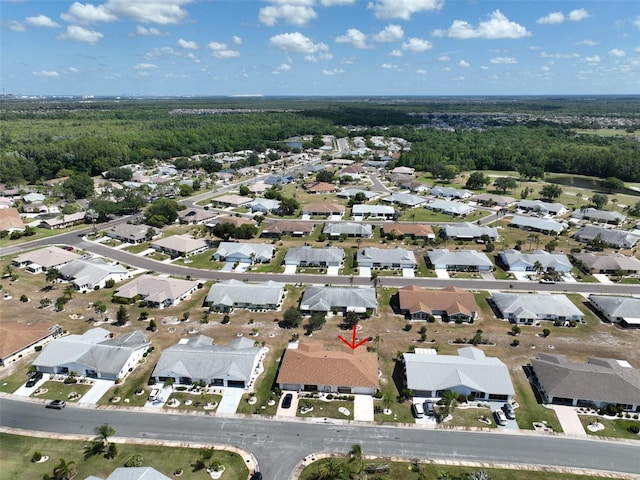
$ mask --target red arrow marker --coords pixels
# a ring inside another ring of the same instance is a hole
[[[353,326],[352,338],[351,342],[349,342],[344,338],[340,335],[338,335],[338,338],[353,350],[354,350],[365,343],[369,341],[369,337],[364,338],[364,339],[357,343],[356,342],[356,331],[357,325]]]

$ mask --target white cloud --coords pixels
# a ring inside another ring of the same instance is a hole
[[[397,67],[397,65],[388,63],[385,63],[380,66],[384,69],[396,69]]]
[[[469,68],[470,66],[470,64],[466,61],[464,60],[460,60],[458,64],[459,67],[464,68]]]
[[[136,29],[135,34],[141,36],[164,36],[168,35],[168,33],[162,32],[158,29],[156,28],[148,28],[141,26],[137,26]]]
[[[422,52],[431,49],[433,45],[429,41],[413,37],[408,40],[409,41],[402,44],[402,50],[409,51],[415,53]]]
[[[561,12],[552,12],[545,16],[538,19],[535,23],[542,24],[560,24],[568,21],[579,22],[591,16],[588,11],[583,8],[575,9],[571,11],[566,15]]]
[[[427,74],[427,70],[423,69],[417,69],[416,72],[418,75],[425,75]]]
[[[586,39],[577,43],[577,45],[595,46],[598,45],[599,42],[593,40],[587,39]]]
[[[439,57],[438,60],[442,62],[446,62],[450,61],[450,57],[446,55],[443,55]]]
[[[282,64],[272,71],[273,74],[279,74],[291,70],[291,66],[288,64]]]
[[[44,71],[34,72],[33,71],[33,75],[50,78],[59,78],[60,74],[56,71],[52,71],[42,70]]]
[[[636,27],[640,29],[640,16],[638,16],[634,19],[633,23],[635,26]]]
[[[544,52],[544,51],[540,53],[540,57],[543,58],[564,59],[570,59],[579,58],[581,54],[573,53],[552,53]]]
[[[60,35],[58,39],[75,41],[89,44],[94,45],[104,37],[102,33],[84,28],[80,26],[75,25],[67,26],[66,33]]]
[[[47,16],[41,14],[37,16],[31,17],[26,17],[25,22],[33,26],[37,27],[52,28],[56,28],[60,27],[60,25]]]
[[[277,5],[273,5],[262,8],[259,12],[259,21],[268,26],[274,26],[280,19],[287,23],[299,26],[305,25],[311,20],[317,19],[317,15],[314,9],[307,5],[291,4],[281,4]]]
[[[7,22],[2,22],[2,26],[3,25],[10,30],[16,32],[25,32],[26,28],[20,22],[16,21],[5,21]]]
[[[467,22],[462,20],[455,20],[447,30],[437,30],[432,33],[437,37],[449,37],[459,39],[471,39],[475,38],[484,39],[496,39],[507,38],[512,39],[526,37],[532,34],[523,26],[511,21],[503,14],[498,9],[490,14],[489,19],[481,22],[475,28]]]
[[[144,58],[148,60],[158,59],[163,58],[169,56],[181,56],[180,52],[171,47],[163,47],[159,48],[155,48],[150,51],[144,54]]]
[[[67,70],[72,73],[77,73],[78,71],[79,70],[75,67],[68,67],[68,69]]]
[[[163,25],[176,24],[180,23],[186,19],[189,14],[181,7],[193,0],[107,0],[104,4],[97,6],[76,2],[69,8],[68,13],[60,14],[63,19],[70,22],[86,23],[97,22],[108,22],[126,18],[144,23],[154,23]]]
[[[274,36],[269,41],[269,45],[280,49],[285,52],[290,53],[312,55],[329,51],[328,50],[328,46],[323,43],[314,44],[311,39],[298,32],[287,33]]]
[[[135,70],[150,70],[159,68],[157,66],[157,65],[149,63],[140,63],[135,66],[134,67]]]
[[[565,22],[565,15],[561,12],[552,12],[547,15],[538,19],[535,23],[542,24],[559,24]]]
[[[410,21],[411,15],[424,11],[440,10],[444,4],[444,0],[376,0],[368,3],[368,8],[373,10],[376,17],[380,19],[388,19],[397,18]]]
[[[597,55],[593,55],[595,56],[589,56],[584,58],[585,61],[590,64],[596,64],[600,62],[601,61],[601,57]]]
[[[516,64],[517,62],[515,58],[509,57],[495,57],[490,59],[491,64]]]
[[[185,49],[197,49],[199,48],[197,43],[193,41],[188,41],[181,38],[177,42],[179,46]]]
[[[585,19],[589,17],[590,15],[587,10],[583,9],[585,8],[581,8],[579,9],[575,9],[569,12],[568,17],[570,21],[578,22]]]
[[[321,3],[324,6],[339,6],[350,5],[354,4],[357,0],[321,0],[320,4]]]
[[[117,17],[106,9],[106,4],[96,6],[92,4],[83,4],[75,1],[69,8],[67,13],[63,13],[60,15],[63,20],[70,22],[86,23],[101,22],[109,22],[117,20]]]
[[[373,36],[373,39],[378,42],[384,43],[400,41],[404,38],[404,32],[401,26],[398,25],[390,24],[381,31]]]
[[[242,38],[238,36],[234,35],[232,38],[233,43],[237,45],[241,45],[243,42]]]
[[[389,54],[390,56],[397,57],[402,57],[403,55],[402,51],[397,49],[393,49]]]
[[[483,70],[489,70],[489,67],[488,67],[484,65],[480,66],[480,69]]]
[[[609,55],[613,57],[623,57],[625,56],[625,52],[622,50],[614,48],[608,52]]]
[[[240,52],[235,50],[229,49],[225,43],[214,42],[210,42],[207,46],[208,49],[211,50],[211,55],[218,59],[222,59],[235,58],[240,56]]]
[[[339,69],[335,68],[330,70],[324,69],[322,71],[323,74],[329,76],[345,73],[343,69]]]
[[[354,28],[350,28],[344,35],[339,36],[335,38],[336,43],[345,43],[350,44],[353,48],[364,49],[369,48],[366,42],[366,35],[359,30]]]

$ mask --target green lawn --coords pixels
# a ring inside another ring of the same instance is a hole
[[[554,432],[563,432],[562,428],[558,420],[554,410],[545,407],[538,402],[531,386],[525,377],[524,373],[516,375],[512,375],[513,382],[519,407],[516,411],[516,417],[519,428],[525,430],[534,430],[533,422],[546,422],[547,426],[552,428]]]
[[[455,408],[453,411],[451,420],[441,424],[446,427],[469,427],[492,428],[497,428],[490,408]],[[482,423],[477,418],[483,416],[491,419],[491,424]]]
[[[165,404],[164,411],[169,412],[173,411],[190,412],[200,412],[211,413],[215,412],[223,396],[217,394],[193,393],[181,392],[176,390],[172,395],[177,400],[181,403],[176,407],[170,407]],[[206,403],[215,404],[215,408],[205,409],[204,407]]]
[[[174,264],[187,266],[191,268],[203,269],[208,270],[219,270],[224,266],[225,262],[220,262],[212,261],[212,257],[213,253],[210,249],[206,251],[186,258],[180,258],[175,261]]]
[[[7,393],[13,393],[27,381],[29,377],[28,366],[23,366],[25,367],[18,368],[16,372],[9,376],[2,379],[0,383],[0,392]]]
[[[297,417],[305,417],[332,418],[349,420],[353,420],[354,406],[354,401],[338,400],[325,400],[301,398],[298,404],[298,410],[296,414]],[[301,407],[308,404],[313,407],[313,411],[303,414],[300,411]],[[345,408],[349,410],[349,415],[345,415],[338,410],[341,408]]]
[[[86,384],[66,384],[60,381],[46,381],[40,386],[38,390],[47,390],[46,392],[36,395],[35,393],[31,395],[34,398],[51,400],[58,399],[70,402],[76,402],[86,393],[90,390],[91,386]],[[80,396],[73,399],[69,398],[69,395],[73,392],[77,392]]]
[[[464,217],[454,217],[450,215],[426,209],[427,208],[417,208],[413,209],[409,209],[403,212],[398,221],[415,222],[474,222],[490,214],[483,210],[477,210]]]
[[[265,415],[275,415],[279,397],[273,394],[272,392],[279,363],[278,359],[282,356],[283,352],[279,350],[275,351],[272,350],[267,356],[264,365],[265,371],[259,376],[253,393],[258,401],[253,405],[249,404],[248,400],[250,395],[244,394],[236,412],[247,414],[257,413]],[[276,405],[268,405],[269,400],[274,400]]]
[[[150,242],[144,242],[142,243],[128,246],[123,248],[123,250],[130,253],[137,254],[142,252],[152,247]]]
[[[585,428],[585,432],[590,435],[597,436],[640,440],[640,435],[632,433],[627,429],[634,425],[640,427],[640,420],[621,418],[611,418],[611,419],[598,416],[579,415],[580,421]],[[590,424],[597,421],[605,427],[603,430],[592,432],[586,427]]]
[[[187,475],[183,478],[207,480],[211,477],[203,470],[194,471],[194,465],[200,457],[200,449],[174,446],[166,447],[130,443],[117,445],[118,457],[114,460],[107,460],[100,456],[94,456],[84,459],[83,452],[86,441],[71,441],[48,438],[34,438],[16,435],[0,434],[0,442],[2,446],[2,468],[0,472],[0,480],[21,480],[42,479],[45,475],[49,476],[62,457],[68,462],[74,461],[77,472],[76,480],[83,479],[92,474],[104,479],[119,467],[123,467],[128,458],[135,454],[143,456],[143,465],[152,467],[169,477],[173,478],[173,473],[181,467]],[[226,469],[222,479],[246,479],[249,473],[243,458],[231,452],[215,450],[212,460],[220,461]],[[43,463],[32,463],[30,459],[35,451],[39,451],[44,456],[48,456],[49,460]],[[88,425],[88,432],[93,429]]]
[[[254,272],[263,273],[280,273],[284,272],[283,260],[286,253],[286,249],[282,248],[277,250],[275,255],[273,259],[268,263],[264,264],[258,264],[254,267],[250,267],[250,271]]]

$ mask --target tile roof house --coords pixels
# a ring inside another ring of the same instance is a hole
[[[205,225],[210,228],[211,228],[218,224],[230,224],[236,227],[246,224],[254,224],[253,220],[237,216],[231,215],[219,215],[215,217]]]
[[[29,322],[11,321],[5,318],[0,321],[0,367],[4,367],[28,354],[35,351],[35,347],[40,347],[63,334],[62,327],[52,322],[43,321],[39,322]]]
[[[21,268],[26,267],[27,271],[35,273],[45,272],[51,268],[59,268],[72,261],[81,258],[81,255],[55,246],[49,246],[34,251],[23,253],[12,259],[12,264],[16,267]]]
[[[280,207],[281,202],[277,200],[270,199],[258,198],[249,203],[248,207],[252,213],[259,213],[266,214],[277,211]]]
[[[472,192],[467,190],[461,189],[463,190],[450,187],[435,187],[431,189],[431,195],[439,197],[446,197],[451,198],[464,199],[468,198],[472,196]]]
[[[523,253],[519,250],[509,249],[504,251],[499,252],[498,256],[504,266],[510,271],[532,272],[536,270],[538,263],[542,271],[554,271],[567,273],[571,271],[572,265],[568,257],[563,254],[555,254],[542,250],[536,250],[530,253]]]
[[[593,226],[584,226],[576,232],[573,236],[575,239],[581,242],[588,242],[594,240],[599,236],[608,246],[615,248],[633,248],[640,240],[640,235],[637,235],[631,232],[617,229],[611,229]]]
[[[209,210],[198,208],[188,208],[184,210],[178,211],[178,219],[181,224],[192,225],[203,224],[210,220],[214,218],[218,213],[213,210]]]
[[[203,238],[193,238],[192,236],[184,234],[186,235],[174,235],[156,240],[151,243],[151,247],[174,258],[181,256],[189,256],[204,252],[209,248],[208,242]]]
[[[492,296],[492,301],[498,310],[502,318],[507,319],[512,323],[521,324],[533,324],[538,321],[542,320],[557,321],[571,321],[582,322],[584,317],[580,309],[567,297],[561,294],[551,294],[545,293],[527,294],[500,293],[496,292]]]
[[[626,216],[614,211],[605,211],[592,208],[576,210],[571,216],[572,219],[585,220],[602,223],[612,224],[617,225],[623,222],[626,218]]]
[[[285,265],[295,265],[300,267],[311,266],[325,267],[330,266],[340,266],[344,258],[344,250],[340,248],[332,247],[314,248],[310,246],[302,246],[298,247],[293,247],[288,250],[285,256],[284,261]]]
[[[541,391],[549,403],[556,403],[564,405],[605,407],[609,405],[621,406],[624,410],[640,412],[640,370],[632,367],[627,361],[614,359],[593,357],[589,358],[586,363],[570,361],[565,355],[545,353],[541,353],[537,359],[532,359],[531,363]]]
[[[276,382],[281,390],[306,391],[316,391],[326,393],[357,394],[372,395],[379,389],[378,362],[376,352],[367,352],[365,347],[347,351],[343,350],[325,350],[317,345],[291,343],[285,351]]]
[[[309,184],[305,185],[305,189],[308,193],[321,194],[331,193],[336,191],[337,187],[331,183],[323,182],[316,182]]]
[[[245,263],[268,263],[273,257],[276,248],[270,244],[245,243],[227,242],[220,242],[218,248],[213,256],[214,260],[219,261]]]
[[[59,268],[59,272],[62,278],[70,282],[73,287],[77,290],[84,293],[105,287],[107,281],[113,280],[116,283],[131,277],[131,272],[121,265],[114,263],[108,263],[103,258],[84,259],[80,258],[72,261]]]
[[[352,237],[369,238],[373,235],[372,226],[369,224],[342,222],[340,223],[326,223],[322,230],[324,234],[332,238],[339,237],[343,235],[347,237]]]
[[[40,226],[44,228],[50,229],[65,228],[69,226],[80,224],[85,222],[85,217],[86,213],[83,211],[75,213],[64,215],[55,218],[44,220],[40,222]]]
[[[549,219],[542,219],[542,218],[514,215],[509,224],[510,226],[522,229],[522,230],[535,231],[546,234],[550,234],[558,235],[566,228],[565,224]]]
[[[496,206],[503,207],[511,205],[517,201],[514,198],[506,196],[495,195],[495,194],[484,193],[480,194],[474,195],[469,199],[476,202],[479,204],[489,206]]]
[[[145,242],[157,237],[162,232],[158,229],[144,224],[134,225],[136,224],[120,224],[115,226],[110,230],[106,232],[106,236],[126,243],[137,244]]]
[[[485,253],[472,250],[464,250],[450,251],[447,249],[435,249],[428,252],[427,255],[429,262],[435,269],[444,269],[450,271],[473,271],[488,272],[492,271],[494,267],[492,262]]]
[[[392,234],[396,237],[403,236],[418,239],[433,240],[435,239],[435,235],[431,226],[427,224],[417,223],[386,223],[380,226],[383,235],[388,236]]]
[[[33,363],[36,370],[43,373],[58,374],[66,374],[72,371],[76,372],[78,376],[110,380],[122,379],[128,375],[129,371],[136,368],[150,344],[145,334],[139,331],[130,332],[119,337],[114,338],[112,333],[102,328],[94,328],[81,335],[72,334],[55,339],[45,346],[40,354]]]
[[[627,275],[640,273],[640,260],[635,257],[627,256],[620,253],[613,253],[597,254],[590,252],[581,252],[572,254],[575,259],[580,262],[585,269],[590,273],[605,274],[616,274],[620,272]]]
[[[560,216],[568,213],[568,209],[563,205],[559,203],[552,203],[546,202],[539,200],[534,200],[522,199],[517,203],[517,208],[526,211],[530,211],[540,213],[545,215]]]
[[[470,240],[479,239],[486,234],[491,240],[496,240],[498,237],[498,233],[496,228],[487,226],[483,226],[468,222],[464,222],[456,224],[450,224],[443,227],[444,233],[448,239],[465,240]]]
[[[458,349],[458,355],[440,355],[433,349],[416,349],[414,353],[404,353],[402,361],[404,368],[405,381],[407,388],[413,390],[415,396],[431,398],[441,397],[444,391],[450,390],[465,396],[471,395],[477,400],[504,402],[509,402],[515,393],[511,380],[508,367],[500,360],[494,357],[487,357],[483,351],[474,347],[466,347]]]
[[[213,345],[213,339],[204,335],[198,335],[167,348],[163,351],[151,376],[159,383],[168,378],[173,378],[176,384],[188,385],[202,381],[209,385],[225,387],[244,388],[248,387],[252,380],[259,364],[262,348],[255,345],[254,341],[247,338],[237,338],[225,345]]]
[[[233,207],[237,207],[242,206],[248,204],[252,198],[243,196],[230,194],[226,194],[219,197],[212,198],[211,201],[212,204],[218,204],[225,205]]]
[[[195,292],[198,287],[198,282],[178,279],[167,277],[160,277],[149,275],[143,275],[119,287],[114,293],[114,297],[131,301],[144,300],[149,307],[164,308],[177,305],[188,298]]]
[[[402,248],[387,248],[367,247],[358,249],[356,256],[356,260],[358,267],[399,269],[415,269],[417,265],[416,257],[413,251]]]
[[[271,281],[260,283],[247,283],[232,279],[212,285],[204,302],[204,306],[219,312],[231,312],[235,308],[266,310],[275,310],[280,307],[284,297],[284,284]]]
[[[170,478],[151,467],[118,467],[104,480],[171,480]],[[84,480],[103,480],[102,478],[91,475]]]
[[[47,198],[44,194],[33,192],[23,195],[22,199],[26,202],[29,203],[38,202],[42,202]]]
[[[440,199],[436,199],[426,204],[425,203],[425,208],[436,211],[453,216],[465,216],[474,211],[475,211],[475,208],[463,203],[457,201],[453,201]]]
[[[479,309],[474,296],[471,292],[453,286],[437,290],[423,288],[414,285],[398,288],[398,301],[399,311],[411,320],[428,320],[436,316],[441,316],[444,321],[458,321],[473,322],[477,317]]]
[[[619,324],[624,327],[633,328],[640,328],[640,298],[636,297],[600,295],[590,294],[589,300],[596,310],[602,314],[609,322]]]
[[[310,235],[313,231],[315,224],[311,222],[283,221],[274,221],[262,225],[261,237],[272,237],[279,238],[283,235],[289,235],[295,237],[301,237]]]
[[[374,287],[351,288],[322,286],[308,286],[305,290],[300,303],[300,310],[306,314],[312,314],[318,312],[352,312],[359,313],[374,312],[377,308],[376,292]]]
[[[340,205],[328,202],[318,202],[304,205],[301,210],[303,215],[320,216],[329,216],[338,215],[340,216],[344,214],[345,208]]]
[[[369,218],[377,218],[386,220],[390,220],[394,218],[396,214],[395,210],[392,206],[376,205],[357,204],[352,206],[352,215],[355,220],[361,220]]]
[[[393,174],[409,175],[413,175],[415,173],[415,169],[410,167],[400,166],[394,168],[391,172]]]
[[[382,201],[393,203],[401,205],[412,208],[422,205],[427,202],[426,198],[415,195],[404,193],[394,193],[386,197],[382,198]]]
[[[22,220],[18,211],[16,208],[2,208],[0,211],[0,231],[7,231],[11,233],[15,231],[23,232],[25,229],[25,225]]]

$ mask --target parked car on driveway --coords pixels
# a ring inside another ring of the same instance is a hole
[[[56,409],[60,410],[64,408],[66,406],[66,402],[62,400],[52,400],[46,404],[46,408],[52,409]]]
[[[503,426],[507,424],[507,419],[504,412],[501,410],[496,410],[492,413],[494,413],[495,420],[497,425]]]
[[[283,409],[287,409],[291,407],[293,396],[291,393],[287,393],[284,397],[282,403],[282,407]]]
[[[432,401],[425,401],[424,404],[424,410],[426,414],[426,415],[431,416],[435,414],[435,412],[434,405]]]
[[[511,403],[505,403],[502,408],[504,412],[507,419],[509,419],[514,420],[516,417],[515,412]]]
[[[422,418],[424,415],[424,411],[423,404],[421,403],[415,403],[413,404],[412,405],[412,411],[415,418]]]
[[[30,388],[34,386],[43,376],[42,372],[35,372],[28,380],[25,385],[25,386]]]

